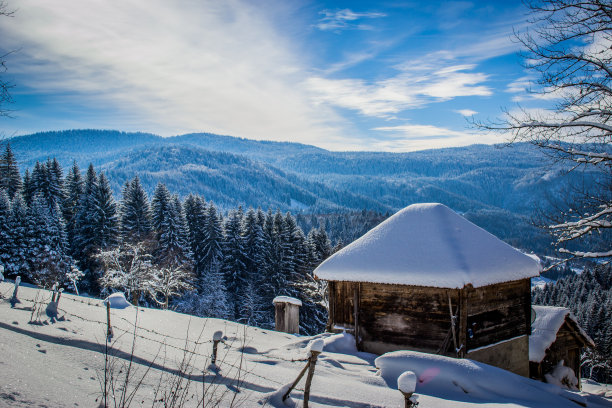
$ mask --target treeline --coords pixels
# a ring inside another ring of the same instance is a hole
[[[90,165],[84,175],[75,162],[65,176],[59,162],[53,159],[38,163],[21,178],[11,149],[9,145],[0,157],[0,261],[8,275],[20,275],[27,281],[49,288],[56,283],[97,296],[116,290],[124,291],[134,302],[173,307],[179,311],[202,316],[225,318],[265,328],[274,327],[273,297],[281,295],[296,297],[302,301],[300,324],[302,333],[313,334],[323,330],[327,320],[323,285],[314,279],[312,272],[316,266],[332,253],[332,246],[324,228],[313,228],[306,236],[290,213],[237,208],[222,214],[214,204],[197,195],[189,195],[184,201],[169,191],[164,184],[158,184],[150,201],[137,176],[125,183],[119,202],[115,201],[107,177]]]
[[[609,383],[612,379],[612,270],[611,265],[591,264],[580,274],[573,273],[560,279],[556,282],[550,283],[541,288],[535,288],[532,292],[532,304],[560,306],[570,309],[582,327],[593,340],[597,346],[595,350],[589,350],[583,357],[583,369],[587,370],[585,374],[601,382]]]

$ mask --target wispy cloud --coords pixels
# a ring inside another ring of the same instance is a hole
[[[360,20],[367,19],[372,19],[385,17],[386,13],[376,12],[355,12],[349,9],[343,9],[334,11],[328,10],[324,10],[319,13],[323,16],[315,26],[319,29],[325,31],[339,31],[347,29],[369,30],[373,28],[371,25],[361,23]]]
[[[500,136],[495,134],[487,134],[475,133],[464,131],[459,131],[431,125],[413,124],[403,124],[403,125],[373,128],[372,130],[380,132],[391,133],[393,137],[375,142],[372,146],[374,149],[402,151],[411,151],[434,148],[460,146],[464,146],[477,143],[497,143],[501,141]]]
[[[460,109],[458,110],[454,110],[454,112],[458,113],[463,116],[466,117],[470,117],[475,115],[479,113],[478,112],[470,109]]]
[[[22,0],[17,17],[3,22],[0,32],[4,47],[21,49],[19,57],[11,60],[11,71],[19,73],[20,89],[35,89],[37,93],[47,94],[56,105],[67,104],[88,108],[90,112],[115,111],[121,115],[96,121],[88,121],[80,126],[115,127],[126,128],[128,123],[139,129],[169,134],[191,131],[207,131],[261,139],[296,140],[315,144],[340,134],[339,127],[344,120],[331,109],[314,105],[306,91],[295,85],[307,77],[308,68],[289,39],[279,33],[272,19],[279,17],[247,1],[234,0],[227,2],[206,1],[186,2],[180,6],[163,0],[150,0],[145,8],[140,0],[77,2],[62,0],[51,2]]]
[[[307,87],[313,92],[314,98],[318,103],[324,103],[343,108],[355,110],[365,115],[387,119],[404,110],[422,107],[430,103],[446,101],[461,96],[487,96],[492,94],[491,89],[482,84],[489,76],[483,73],[464,72],[475,67],[471,65],[457,65],[445,67],[436,71],[430,72],[426,69],[417,69],[412,66],[402,71],[394,77],[370,83],[362,79],[330,79],[319,77],[311,77],[306,82]]]

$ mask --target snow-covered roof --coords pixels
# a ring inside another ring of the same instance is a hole
[[[546,351],[555,341],[559,330],[567,318],[571,319],[579,330],[581,334],[592,347],[594,343],[578,324],[576,319],[567,308],[550,306],[532,306],[536,314],[536,318],[532,324],[532,332],[529,338],[529,361],[539,363],[545,358]]]
[[[325,280],[384,283],[447,288],[461,288],[468,284],[478,287],[538,276],[541,269],[538,257],[524,254],[472,223],[442,204],[434,203],[412,204],[401,210],[360,238],[328,258],[314,271],[317,277]]]

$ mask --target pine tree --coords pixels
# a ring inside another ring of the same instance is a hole
[[[119,226],[116,201],[115,203],[108,180],[103,173],[100,173],[95,194],[95,210],[93,214],[93,218],[96,234],[95,246],[99,249],[106,249],[119,243]]]
[[[133,243],[140,242],[148,238],[151,232],[150,208],[147,195],[142,186],[138,177],[136,176],[131,181],[127,182],[123,191],[123,197],[121,205],[121,221],[122,233],[124,241]]]
[[[234,318],[241,322],[240,307],[240,300],[244,294],[247,282],[247,278],[246,269],[244,261],[245,255],[244,243],[242,235],[242,209],[230,211],[225,223],[225,237],[223,247],[223,269],[229,301],[232,308]]]
[[[10,260],[7,266],[7,270],[9,274],[18,275],[23,271],[27,270],[29,240],[28,231],[28,208],[20,195],[16,195],[11,204],[10,233],[11,238],[10,245]]]
[[[75,238],[77,227],[77,216],[81,199],[83,195],[84,185],[79,168],[75,160],[66,178],[65,189],[65,199],[63,205],[63,212],[66,223],[66,228],[68,243],[72,253],[75,246]]]
[[[224,239],[223,224],[223,219],[218,213],[214,203],[211,201],[207,207],[207,211],[202,252],[201,267],[205,270],[210,270],[215,269],[212,265],[219,265],[219,269],[223,259],[223,243]]]
[[[21,190],[22,186],[21,178],[15,158],[9,144],[7,144],[5,151],[0,157],[0,190],[3,190],[7,193],[9,200],[12,200],[17,193]]]
[[[166,212],[161,216],[162,220],[158,230],[158,246],[156,252],[157,263],[166,267],[182,267],[190,271],[192,270],[192,255],[189,247],[187,226],[181,204],[177,196],[173,196],[169,203]]]
[[[32,179],[29,170],[26,169],[24,176],[22,188],[22,196],[26,205],[30,206],[32,202],[34,194],[34,187]]]
[[[11,214],[10,202],[6,190],[0,190],[0,265],[3,265],[8,271],[8,264],[10,263],[11,245],[11,226],[10,222]]]
[[[66,275],[70,270],[70,261],[67,251],[67,244],[63,219],[58,204],[52,209],[48,209],[48,204],[42,194],[38,194],[34,197],[30,211],[31,221],[29,225],[30,230],[28,234],[30,238],[29,265],[29,279],[42,287],[50,287],[56,283],[63,284],[66,279]]]
[[[152,216],[152,224],[153,228],[158,234],[164,221],[164,216],[168,213],[170,205],[171,198],[170,194],[164,183],[159,183],[156,187],[151,203]]]
[[[184,203],[184,210],[188,233],[188,239],[193,257],[194,265],[194,273],[199,280],[201,280],[205,267],[203,260],[204,258],[204,252],[205,232],[207,220],[206,219],[206,204],[201,196],[189,195]]]

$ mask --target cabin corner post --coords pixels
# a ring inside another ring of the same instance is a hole
[[[357,349],[361,351],[361,345],[359,329],[359,311],[361,291],[361,282],[357,282],[353,284],[353,291],[354,289],[353,297],[354,317],[353,315],[354,321],[354,335]]]
[[[332,333],[334,324],[333,318],[334,314],[334,305],[335,301],[334,294],[335,281],[329,281],[326,289],[328,293],[328,320],[326,330]]]
[[[467,285],[460,289],[459,290],[459,340],[459,346],[458,357],[463,358],[465,357],[467,350],[467,333],[468,307],[467,303],[468,299],[468,290],[471,285]]]

